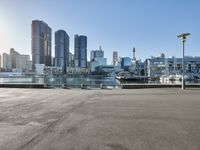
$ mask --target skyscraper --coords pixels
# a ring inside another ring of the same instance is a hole
[[[66,67],[69,66],[69,37],[65,31],[63,30],[57,30],[59,31],[55,32],[55,66],[63,67],[64,72],[66,72]]]
[[[82,35],[78,36],[80,35],[75,35],[74,40],[74,59],[75,67],[87,67],[87,37]]]
[[[47,66],[51,66],[51,28],[45,22],[37,20],[33,20],[32,23],[32,41],[32,59],[33,69],[35,68],[35,64],[45,64]]]
[[[115,65],[116,67],[118,60],[118,52],[117,51],[113,51],[113,62],[112,60],[113,65]]]

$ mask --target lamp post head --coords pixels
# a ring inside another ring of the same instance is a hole
[[[189,33],[183,33],[177,36],[177,37],[182,39],[185,40],[187,39],[185,38],[191,34]]]

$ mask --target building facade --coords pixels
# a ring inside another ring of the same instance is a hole
[[[96,72],[96,68],[99,66],[106,66],[107,64],[107,58],[104,58],[104,52],[101,48],[101,47],[100,45],[99,50],[92,50],[90,54],[91,54],[90,57],[91,58],[90,65],[91,72]]]
[[[113,51],[113,58],[112,63],[115,67],[117,65],[118,61],[118,52],[117,51]]]
[[[74,63],[75,67],[83,67],[83,68],[87,67],[87,37],[82,35],[78,36],[80,35],[75,35],[74,40]]]
[[[3,53],[2,56],[2,64],[1,64],[3,69],[6,71],[8,71],[12,70],[12,58],[9,54],[5,53]]]
[[[19,56],[19,63],[18,70],[19,68],[22,72],[26,72],[32,69],[32,62],[30,60],[30,56],[29,55],[25,55],[23,54]]]
[[[10,54],[12,61],[12,67],[11,68],[13,69],[20,68],[20,55],[16,50],[15,52],[14,48],[11,48],[10,50]]]
[[[127,57],[122,57],[121,60],[121,68],[125,70],[126,71],[128,71],[132,64],[131,62],[131,58]]]
[[[32,61],[30,61],[30,56],[28,55],[21,54],[16,51],[12,48],[11,50],[10,48],[10,53],[11,54],[3,53],[2,58],[2,67],[4,70],[5,71],[22,72],[26,72],[32,69]]]
[[[104,56],[104,52],[101,48],[101,47],[100,45],[99,50],[92,50],[90,54],[90,61],[91,61],[96,58],[103,58]]]
[[[35,69],[35,64],[43,64],[47,66],[51,66],[51,28],[45,22],[37,20],[33,20],[32,23],[31,37],[32,41],[31,40],[32,48],[31,46],[32,52],[32,59],[33,69]]]
[[[63,30],[58,30],[60,31],[55,32],[55,66],[58,67],[62,67],[64,72],[66,72],[66,67],[70,66],[69,65],[69,37],[67,33]]]
[[[147,69],[146,71],[148,75],[148,77],[159,77],[162,75],[169,75],[178,74],[182,74],[182,58],[176,58],[174,57],[170,58],[158,57],[155,57],[148,59],[145,61],[146,69]],[[200,74],[200,57],[187,57],[186,55],[184,63],[185,62],[184,68],[185,66],[185,73],[191,75]]]

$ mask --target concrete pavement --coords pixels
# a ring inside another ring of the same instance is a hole
[[[75,89],[71,90],[65,89],[18,89],[0,88],[0,150],[200,150],[200,89],[188,89],[184,91],[180,89],[140,89],[124,90],[120,89],[112,90],[85,90]]]

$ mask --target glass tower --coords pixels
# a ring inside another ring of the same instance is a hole
[[[63,67],[64,72],[66,72],[66,67],[69,66],[69,37],[67,33],[63,30],[57,30],[59,31],[55,32],[55,66],[62,67]]]
[[[32,46],[32,64],[33,64],[32,68],[35,69],[35,64],[45,64],[47,66],[51,66],[51,28],[45,22],[37,20],[33,20],[32,23],[32,42],[31,40]]]
[[[74,40],[74,61],[75,67],[87,67],[87,37],[82,35],[78,36],[80,35],[75,35]]]

